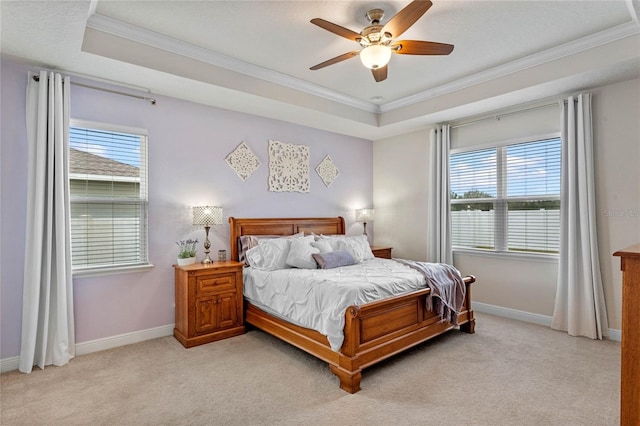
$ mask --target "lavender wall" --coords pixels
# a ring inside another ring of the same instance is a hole
[[[191,226],[190,206],[212,204],[224,207],[225,224],[211,229],[212,252],[229,247],[229,232],[226,218],[230,216],[242,217],[345,216],[348,233],[356,234],[362,232],[360,224],[354,223],[354,209],[372,206],[372,142],[256,116],[214,108],[161,96],[155,106],[143,101],[72,85],[71,96],[72,118],[104,122],[143,128],[149,130],[149,252],[154,268],[147,272],[74,279],[76,339],[79,343],[174,323],[173,265],[177,254],[175,241],[189,237],[204,239],[204,230]],[[2,114],[1,133],[1,254],[0,275],[1,317],[0,358],[18,356],[20,343],[26,197],[27,155],[25,124],[25,96],[28,67],[3,59],[1,66]],[[268,161],[267,148],[269,139],[310,146],[311,159],[311,193],[276,193],[268,191]],[[244,183],[223,160],[241,142],[245,142],[261,160],[262,166]],[[328,153],[341,172],[339,176],[328,189],[313,169]]]

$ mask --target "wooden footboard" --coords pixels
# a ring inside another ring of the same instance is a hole
[[[360,385],[362,370],[376,363],[454,328],[452,324],[439,318],[434,312],[426,310],[425,303],[429,290],[425,289],[388,299],[373,302],[359,307],[354,306],[347,308],[344,334],[345,340],[339,353],[331,349],[325,336],[313,330],[298,326],[270,315],[245,301],[245,322],[277,337],[327,362],[332,372],[338,376],[341,388],[351,394],[360,390]],[[475,320],[471,306],[471,293],[470,284],[476,280],[472,275],[464,278],[467,290],[463,311],[458,315],[458,323],[462,331],[473,333]]]
[[[339,353],[331,350],[327,338],[316,331],[295,325],[270,315],[245,301],[245,322],[277,337],[327,362],[332,372],[339,377],[341,388],[350,393],[360,390],[361,373],[363,369],[456,327],[425,309],[426,297],[429,293],[429,288],[359,306],[350,306],[345,313],[344,343]],[[243,235],[291,235],[300,232],[322,234],[345,234],[345,225],[343,217],[325,218],[258,218],[241,219],[229,217],[231,260],[238,260],[238,238]],[[475,282],[475,277],[468,276],[464,278],[466,285],[466,296],[462,310],[457,318],[460,330],[470,333],[474,332],[475,321],[471,304],[471,283]]]

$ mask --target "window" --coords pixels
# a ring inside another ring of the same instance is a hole
[[[72,264],[74,272],[91,272],[148,266],[147,235],[147,131],[109,125],[72,120],[70,130],[69,162]]]
[[[561,148],[560,137],[450,154],[450,175],[452,246],[458,248],[511,252],[553,254],[559,252]]]

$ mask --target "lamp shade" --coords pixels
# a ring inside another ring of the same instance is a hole
[[[198,206],[193,208],[193,225],[201,225],[206,226],[217,225],[222,224],[222,208],[215,206]]]
[[[391,50],[388,46],[382,45],[372,45],[366,47],[362,49],[359,56],[363,65],[370,69],[376,69],[381,68],[387,65],[390,60],[391,56]]]
[[[375,210],[373,209],[359,209],[357,210],[356,211],[356,221],[359,222],[373,222]]]

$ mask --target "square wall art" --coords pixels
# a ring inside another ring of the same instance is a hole
[[[310,192],[309,166],[310,160],[309,146],[291,144],[270,140],[269,143],[269,191],[276,192]]]

